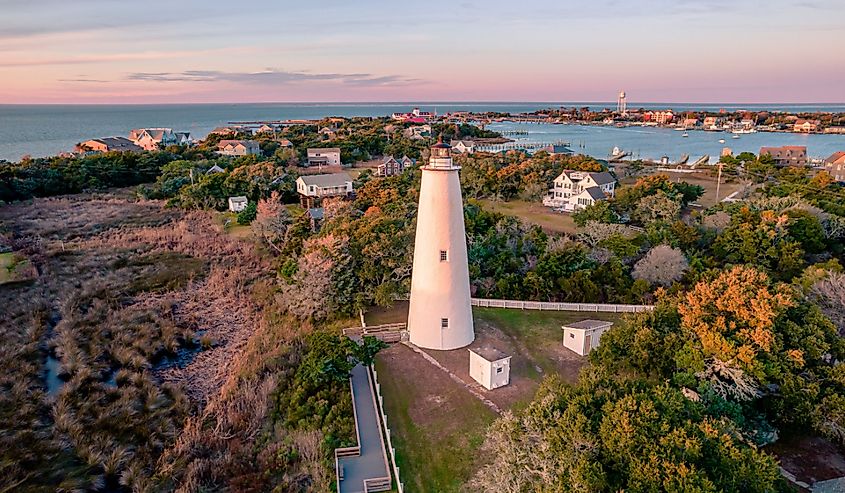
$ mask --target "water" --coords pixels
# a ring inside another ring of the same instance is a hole
[[[45,364],[46,370],[45,381],[48,395],[52,396],[56,396],[64,384],[66,382],[59,377],[60,361],[52,355],[48,355]]]
[[[630,152],[636,158],[659,160],[664,154],[674,162],[684,154],[689,154],[691,162],[704,155],[711,155],[711,161],[718,160],[723,148],[728,146],[736,154],[746,151],[757,154],[762,146],[800,145],[807,146],[809,157],[825,158],[837,151],[845,150],[845,135],[806,134],[762,132],[740,135],[740,139],[733,139],[729,132],[688,131],[688,137],[682,137],[682,132],[666,128],[646,127],[627,127],[580,125],[565,125],[503,122],[492,124],[487,127],[492,130],[528,130],[528,135],[513,139],[528,142],[569,142],[573,151],[606,160],[615,146]]]
[[[215,127],[225,125],[228,121],[310,119],[328,116],[385,116],[395,112],[408,111],[414,106],[443,113],[453,111],[490,111],[518,113],[563,106],[590,107],[594,109],[614,107],[616,103],[602,102],[540,102],[410,103],[299,103],[148,105],[0,105],[0,159],[18,161],[24,154],[36,157],[47,156],[71,150],[76,143],[91,138],[111,136],[126,136],[132,128],[162,126],[192,133],[195,138],[202,138]],[[761,105],[665,103],[628,103],[631,108],[663,109],[668,108],[678,111],[693,109],[716,111],[723,109],[730,111],[739,109],[806,112],[819,111],[845,112],[845,104],[827,105],[816,104],[794,105]],[[634,142],[627,148],[647,150],[645,145]],[[625,146],[621,141],[611,145]],[[600,154],[605,155],[608,150],[602,149]],[[823,141],[831,136],[821,136]]]

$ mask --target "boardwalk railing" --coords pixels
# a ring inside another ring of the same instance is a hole
[[[378,380],[377,373],[374,366],[370,367],[377,400],[377,409],[383,424],[387,443],[387,449],[389,453],[393,470],[394,477],[396,481],[397,489],[398,493],[404,493],[404,486],[400,479],[399,470],[396,460],[395,449],[392,443],[391,433],[388,426],[387,417],[383,407],[383,399],[380,391],[380,387]]]
[[[549,302],[510,300],[472,298],[471,303],[473,306],[484,307],[532,310],[561,311],[595,312],[624,313],[632,313],[650,311],[654,309],[653,305],[602,304]]]
[[[339,492],[340,488],[340,483],[343,478],[344,473],[340,463],[339,459],[343,457],[351,457],[360,456],[360,443],[361,445],[357,416],[357,411],[355,403],[354,390],[351,377],[349,378],[350,392],[352,401],[353,413],[353,420],[356,438],[356,446],[336,448],[334,452],[335,457],[336,479],[336,484]]]
[[[342,332],[344,336],[351,338],[356,337],[372,336],[386,343],[395,343],[402,342],[407,323],[393,323],[374,326],[358,327],[344,328]]]

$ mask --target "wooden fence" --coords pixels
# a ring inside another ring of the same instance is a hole
[[[593,312],[622,313],[632,313],[650,311],[654,309],[653,305],[600,304],[580,303],[568,303],[528,301],[472,298],[471,301],[472,306],[529,310],[564,311]]]
[[[374,326],[358,327],[344,328],[342,331],[344,336],[351,338],[369,336],[374,337],[386,343],[397,343],[402,341],[405,333],[407,324],[403,323],[393,323]]]
[[[383,424],[387,443],[387,448],[390,456],[394,477],[396,481],[397,489],[398,493],[404,493],[404,486],[400,479],[399,470],[396,460],[395,448],[392,443],[391,433],[388,426],[387,417],[383,407],[383,399],[380,390],[380,386],[378,382],[377,373],[374,366],[370,366],[374,386],[377,403],[377,409]]]

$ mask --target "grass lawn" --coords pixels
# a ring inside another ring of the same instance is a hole
[[[716,178],[705,172],[692,174],[670,173],[663,173],[668,175],[672,181],[683,181],[693,185],[698,185],[704,188],[704,194],[695,202],[706,208],[716,204],[716,187],[717,185]],[[733,193],[743,188],[743,184],[737,181],[728,183],[724,175],[719,192],[719,198],[723,199]],[[620,185],[627,186],[634,184],[638,178],[628,177],[620,180]]]
[[[249,238],[251,234],[251,228],[249,224],[241,225],[237,223],[237,213],[231,212],[225,212],[217,214],[216,221],[220,226],[224,232],[236,238],[244,239],[245,238]]]
[[[378,354],[376,366],[384,400],[384,404],[400,471],[400,478],[409,492],[458,492],[480,466],[478,450],[483,442],[485,430],[497,415],[461,386],[404,345],[395,345]]]
[[[479,201],[482,205],[484,209],[503,214],[518,217],[529,223],[538,225],[545,230],[550,232],[574,234],[578,232],[578,228],[570,215],[561,213],[555,212],[539,203],[521,201],[517,200],[506,202],[499,202],[486,199]]]

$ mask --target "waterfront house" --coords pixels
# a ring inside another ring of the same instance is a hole
[[[189,132],[175,132],[169,128],[141,128],[131,130],[128,139],[143,149],[153,151],[171,145],[186,145],[192,142]]]
[[[667,124],[672,122],[674,118],[674,114],[671,110],[664,111],[648,111],[643,114],[643,122],[653,122],[659,124]]]
[[[590,351],[598,347],[602,336],[613,324],[612,322],[588,319],[562,326],[564,334],[563,339],[564,346],[569,349],[582,356],[586,356]]]
[[[259,155],[262,153],[261,152],[258,141],[248,140],[221,140],[218,144],[218,149],[217,153],[226,156],[236,156]]]
[[[233,126],[217,127],[210,132],[209,135],[231,135],[241,133],[248,134],[252,135],[252,129],[247,127],[237,125],[239,126]]]
[[[565,211],[574,211],[582,209],[599,201],[615,195],[616,179],[608,172],[586,172],[566,170],[555,178],[553,188],[549,190],[549,194],[543,199],[543,204],[548,207],[559,208]]]
[[[307,166],[334,166],[332,165],[341,166],[341,152],[339,148],[309,148],[307,151]]]
[[[758,155],[762,156],[767,154],[773,158],[775,164],[779,166],[804,166],[808,164],[807,150],[806,146],[783,146],[779,147],[761,147]]]
[[[106,137],[104,138],[92,139],[76,144],[75,148],[75,152],[79,154],[87,155],[108,152],[142,152],[144,149],[125,137]]]
[[[561,144],[553,144],[548,146],[540,148],[535,151],[536,152],[544,151],[553,156],[558,155],[572,155],[573,151],[565,145]]]
[[[489,346],[468,349],[470,357],[469,360],[469,370],[470,376],[487,390],[492,390],[507,385],[509,382],[510,364],[511,356],[495,348]]]
[[[818,120],[797,119],[793,125],[793,132],[805,133],[809,133],[817,131],[819,126],[822,123]]]
[[[248,205],[248,201],[247,197],[243,196],[234,196],[228,198],[228,205],[229,211],[234,212],[240,212],[244,210]]]
[[[686,128],[693,128],[697,126],[699,122],[697,118],[685,118],[683,121],[683,127]]]
[[[845,126],[832,126],[824,129],[824,133],[829,134],[845,134]]]
[[[297,178],[296,183],[297,191],[300,196],[300,201],[303,208],[313,208],[318,206],[322,199],[329,197],[350,197],[353,193],[353,182],[351,177],[345,173],[336,173],[334,174],[306,175]]]
[[[412,126],[404,130],[403,135],[413,140],[420,140],[431,136],[431,126],[427,124],[423,125],[418,125]]]
[[[257,134],[275,134],[278,130],[279,129],[275,126],[270,124],[263,124],[254,132]]]
[[[834,153],[824,161],[825,170],[830,174],[833,179],[839,182],[845,182],[845,151],[839,151]]]
[[[452,153],[470,154],[474,152],[476,145],[474,141],[468,140],[454,140],[450,142]]]
[[[382,162],[377,169],[376,175],[381,177],[398,175],[402,173],[407,167],[412,166],[415,162],[410,158],[404,155],[401,159],[397,159],[391,156],[385,156]]]
[[[723,119],[718,117],[712,116],[706,116],[703,121],[702,126],[704,130],[718,130],[723,123]]]

